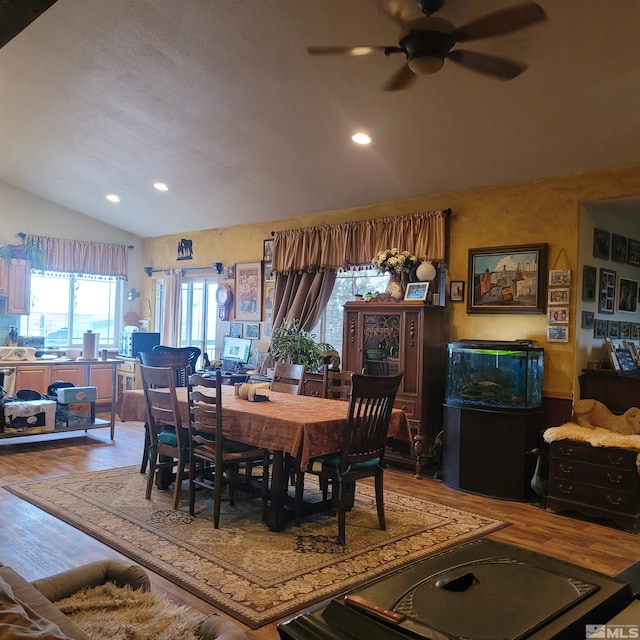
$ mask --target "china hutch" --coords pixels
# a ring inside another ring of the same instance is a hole
[[[443,306],[426,304],[422,301],[382,301],[375,299],[368,301],[355,301],[346,303],[344,309],[343,342],[343,369],[374,375],[392,375],[402,371],[404,377],[396,398],[395,406],[404,410],[409,420],[414,440],[410,450],[405,451],[399,446],[396,452],[390,451],[386,458],[389,462],[407,466],[416,464],[416,477],[421,477],[423,465],[433,454],[434,445],[442,427],[442,410],[446,349]]]

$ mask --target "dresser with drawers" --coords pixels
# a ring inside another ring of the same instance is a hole
[[[634,532],[640,529],[640,475],[637,463],[638,451],[631,449],[612,447],[594,447],[587,443],[569,440],[562,440],[551,443],[549,451],[549,484],[546,507],[555,511],[574,511],[591,518],[606,518],[614,522],[623,529]]]

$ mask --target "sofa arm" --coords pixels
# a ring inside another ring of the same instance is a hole
[[[150,582],[147,574],[140,566],[117,560],[102,560],[89,563],[79,567],[34,581],[30,583],[51,602],[55,602],[71,595],[83,589],[102,585],[108,582],[113,582],[117,587],[129,586],[134,589],[150,590]]]
[[[231,621],[216,613],[214,613],[205,618],[196,631],[196,635],[203,640],[248,640],[247,636],[241,628]]]

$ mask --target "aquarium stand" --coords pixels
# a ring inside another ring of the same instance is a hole
[[[444,404],[443,483],[453,488],[485,496],[525,502],[535,497],[530,485],[535,468],[536,458],[527,452],[540,445],[543,425],[541,410],[527,411],[490,410],[455,406]]]

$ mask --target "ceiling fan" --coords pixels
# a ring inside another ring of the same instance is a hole
[[[442,7],[444,0],[417,0],[418,7],[425,17],[410,19],[404,18],[401,5],[393,7],[386,3],[385,11],[401,28],[398,46],[362,46],[348,47],[344,46],[308,47],[307,52],[311,55],[335,55],[339,54],[364,55],[382,50],[386,56],[400,52],[406,56],[406,62],[383,86],[383,91],[396,91],[409,88],[419,75],[433,74],[441,69],[446,59],[470,69],[503,80],[514,79],[528,67],[525,63],[489,54],[454,48],[457,43],[473,41],[513,32],[545,20],[547,14],[537,3],[528,1],[511,7],[493,12],[457,28],[449,21],[432,15]]]

